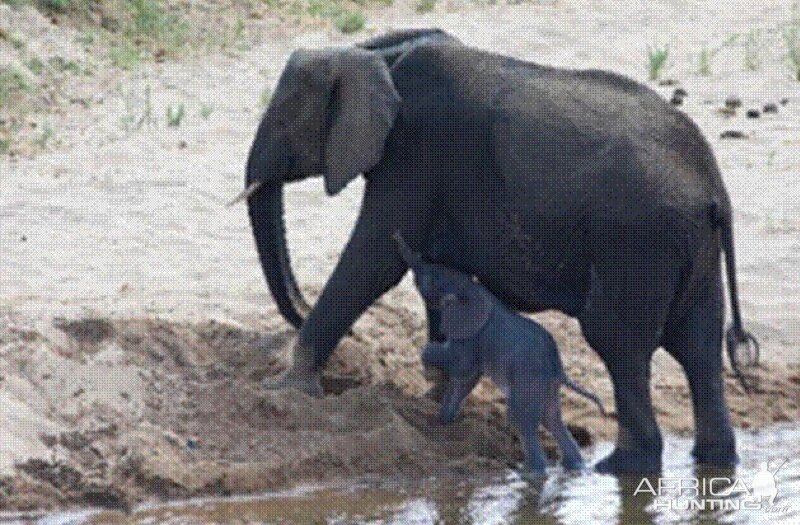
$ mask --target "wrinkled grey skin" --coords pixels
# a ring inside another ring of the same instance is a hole
[[[735,440],[724,396],[722,349],[725,316],[721,256],[724,250],[733,325],[728,332],[729,354],[749,338],[742,325],[737,292],[730,201],[712,151],[693,122],[653,91],[624,77],[607,72],[562,70],[470,48],[432,30],[380,36],[361,47],[296,51],[289,59],[256,134],[247,163],[246,187],[261,183],[248,199],[250,220],[264,272],[279,311],[299,330],[292,368],[265,387],[293,387],[321,395],[320,379],[325,363],[357,318],[377,299],[401,280],[407,269],[391,236],[398,229],[414,249],[428,256],[441,229],[449,232],[454,260],[429,258],[476,276],[501,301],[516,311],[531,312],[554,309],[576,318],[588,343],[601,357],[613,380],[618,424],[617,447],[595,467],[607,473],[660,471],[663,443],[650,398],[651,356],[662,346],[683,366],[692,393],[696,434],[693,454],[699,463],[727,467],[737,462]],[[360,213],[341,258],[312,309],[304,302],[290,266],[283,217],[283,184],[321,174],[327,192],[334,195],[361,173],[367,179]],[[432,341],[443,341],[437,311],[429,311],[429,330]]]
[[[562,420],[559,394],[560,386],[565,385],[596,403],[605,412],[598,398],[572,382],[565,374],[555,340],[541,325],[510,310],[470,275],[442,265],[425,262],[422,257],[409,249],[398,235],[397,239],[405,260],[414,273],[415,283],[427,305],[440,312],[442,322],[440,328],[445,338],[444,342],[429,342],[421,352],[424,367],[442,370],[449,379],[441,401],[440,420],[444,425],[454,421],[464,400],[483,375],[488,375],[507,397],[509,420],[519,434],[525,455],[525,469],[536,474],[543,474],[547,462],[537,433],[540,423],[551,433],[561,449],[563,468],[572,470],[584,468],[584,463],[577,444]]]

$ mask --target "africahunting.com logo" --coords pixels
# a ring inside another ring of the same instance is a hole
[[[791,511],[791,503],[781,503],[778,497],[778,488],[775,477],[788,460],[784,461],[770,469],[769,462],[762,462],[758,471],[749,478],[729,477],[710,477],[706,478],[684,477],[665,477],[656,479],[643,478],[635,490],[633,495],[649,495],[653,497],[654,510],[762,510],[766,512],[780,514]]]

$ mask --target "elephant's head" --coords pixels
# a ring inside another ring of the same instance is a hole
[[[326,191],[333,196],[356,176],[371,169],[382,157],[384,143],[391,129],[400,104],[400,98],[393,85],[387,65],[378,53],[357,48],[342,49],[298,50],[291,55],[278,83],[272,100],[264,116],[251,149],[247,170],[248,183],[261,182],[274,187],[284,182],[316,175],[324,175]]]
[[[372,169],[382,158],[384,145],[400,106],[400,99],[391,79],[389,68],[400,56],[416,46],[428,43],[459,42],[448,34],[436,29],[398,31],[373,38],[351,48],[295,51],[289,59],[258,129],[247,163],[246,188],[241,197],[248,199],[250,218],[263,269],[281,314],[297,328],[302,324],[304,315],[309,309],[294,279],[286,243],[283,213],[282,184],[316,175],[323,175],[326,191],[333,196],[353,178]]]
[[[299,50],[291,55],[276,87],[273,98],[263,117],[252,146],[247,164],[246,186],[249,190],[249,209],[253,230],[264,271],[281,313],[297,328],[302,324],[302,313],[308,309],[293,276],[285,240],[282,197],[282,183],[317,175],[323,175],[326,191],[331,195],[336,194],[358,175],[367,172],[381,160],[386,139],[392,128],[400,103],[400,98],[392,82],[387,65],[379,53],[359,48]]]

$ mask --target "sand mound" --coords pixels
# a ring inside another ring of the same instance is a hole
[[[294,332],[210,321],[196,324],[182,324],[150,319],[118,320],[99,319],[57,320],[46,330],[33,329],[18,318],[5,317],[0,324],[0,488],[0,509],[36,509],[88,504],[122,508],[144,499],[256,492],[295,484],[379,474],[420,476],[449,472],[483,472],[500,469],[520,459],[519,449],[505,421],[502,399],[493,387],[483,383],[472,396],[465,417],[449,428],[435,424],[436,404],[420,396],[429,387],[422,376],[416,348],[425,341],[423,323],[411,312],[378,304],[341,345],[324,381],[329,394],[320,400],[294,392],[264,392],[258,382],[284,367],[283,351],[291,346]],[[729,379],[728,392],[736,424],[749,427],[799,418],[800,370],[767,366],[757,371],[762,392],[749,398]],[[571,376],[597,391],[612,408],[610,384],[597,358],[584,344],[574,323],[558,315],[539,316],[557,336]],[[690,431],[688,389],[675,366],[661,358],[654,374],[655,395],[662,423],[669,431]],[[584,400],[565,393],[565,417],[582,443],[613,436],[614,419],[604,419]]]

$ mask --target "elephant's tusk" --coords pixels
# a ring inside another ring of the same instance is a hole
[[[226,205],[226,207],[231,207],[237,204],[242,201],[249,199],[249,197],[259,189],[263,183],[263,181],[254,181],[248,185],[245,189]]]

